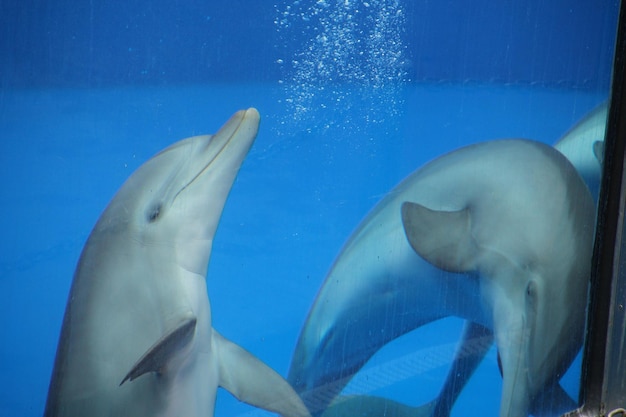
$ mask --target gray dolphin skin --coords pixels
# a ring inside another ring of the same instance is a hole
[[[589,188],[596,203],[598,198],[606,123],[609,102],[603,102],[591,111],[563,135],[554,146],[572,163]],[[468,380],[490,347],[490,343],[485,343],[488,339],[490,331],[476,323],[466,322],[462,338],[458,350],[440,394],[436,399],[421,408],[409,408],[414,417],[425,416],[434,416],[441,417],[448,416],[454,403]],[[543,396],[536,399],[531,413],[537,417],[560,415],[576,407],[578,403],[559,387],[555,385],[552,389],[546,389]],[[359,399],[353,398],[341,405],[342,410],[349,408],[351,404],[360,403],[359,407],[371,407],[392,401],[377,397],[364,397]],[[544,401],[547,397],[551,401]]]
[[[96,224],[82,252],[74,277],[65,313],[44,415],[48,417],[151,416],[213,416],[217,386],[225,388],[242,401],[287,416],[307,416],[308,412],[297,395],[284,379],[248,352],[219,335],[211,326],[211,312],[206,283],[206,274],[214,236],[225,202],[238,171],[257,134],[260,116],[255,108],[236,113],[214,136],[197,136],[180,141],[159,153],[135,171],[116,194]]]
[[[589,188],[596,203],[598,198],[606,123],[609,102],[603,102],[591,111],[563,135],[554,146],[572,163]],[[487,342],[491,334],[490,330],[483,327],[476,323],[466,322],[462,338],[458,350],[440,394],[436,399],[422,407],[401,407],[393,405],[396,409],[409,410],[414,417],[429,416],[445,417],[449,415],[452,407],[466,383],[487,352],[491,344]],[[535,399],[531,414],[538,417],[559,415],[575,408],[578,404],[559,386],[555,385],[550,389],[546,389],[542,396]],[[393,401],[378,397],[364,396],[360,398],[353,398],[333,407],[344,411],[356,404],[360,407],[373,407],[392,406]]]
[[[566,156],[569,161],[573,164],[588,186],[596,201],[598,198],[604,149],[604,140],[608,110],[608,103],[604,102],[598,106],[588,114],[562,137],[554,146],[557,149]]]
[[[345,245],[324,281],[304,326],[294,352],[288,379],[300,394],[313,414],[321,414],[351,378],[376,351],[393,339],[425,324],[447,316],[458,316],[475,324],[465,333],[485,336],[487,349],[493,333],[502,364],[503,382],[500,416],[519,417],[529,415],[537,398],[547,398],[545,392],[555,392],[559,397],[558,379],[569,366],[581,345],[584,326],[585,305],[570,301],[585,299],[590,265],[595,208],[591,194],[574,168],[563,155],[547,145],[521,140],[504,140],[472,145],[439,158],[413,173],[385,197],[361,223]],[[475,356],[479,363],[486,348],[481,346]],[[471,368],[463,378],[471,376]]]

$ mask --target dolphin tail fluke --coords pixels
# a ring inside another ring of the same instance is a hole
[[[228,340],[213,329],[213,346],[218,356],[219,370],[219,385],[241,401],[266,410],[277,413],[285,417],[310,417],[310,414],[301,399],[285,379],[256,357],[244,349]]]

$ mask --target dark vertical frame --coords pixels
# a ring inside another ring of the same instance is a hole
[[[588,314],[588,331],[584,354],[581,390],[582,408],[569,415],[576,416],[605,416],[613,410],[626,405],[612,403],[617,396],[611,383],[610,376],[618,366],[624,368],[626,364],[611,363],[610,356],[612,325],[616,315],[624,315],[623,305],[619,308],[614,297],[620,273],[620,254],[623,254],[623,239],[624,213],[626,197],[626,183],[624,179],[624,166],[626,135],[626,14],[624,3],[620,5],[610,101],[605,140],[603,170],[599,203],[591,280],[590,299]],[[621,271],[621,275],[626,275],[626,271]]]

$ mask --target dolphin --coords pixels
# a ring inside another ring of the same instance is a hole
[[[387,416],[391,410],[403,410],[402,415],[425,416],[447,416],[461,391],[491,346],[492,331],[476,323],[467,321],[454,359],[447,378],[437,398],[421,407],[411,407],[398,404],[391,399],[362,395],[347,399],[340,397],[335,400],[323,415],[346,415],[364,410],[387,410]],[[599,105],[566,133],[555,145],[573,164],[586,183],[597,203],[601,170],[604,134],[608,105],[605,101]],[[536,399],[533,414],[538,416],[559,414],[563,411],[575,408],[577,403],[556,385],[552,390],[546,390],[544,398],[551,398],[551,401],[544,401],[540,398]],[[341,262],[341,255],[335,262]]]
[[[587,185],[597,205],[601,176],[601,171],[604,149],[604,139],[608,110],[608,102],[606,101],[598,105],[571,128],[553,145],[572,163]],[[467,381],[486,353],[490,344],[484,343],[489,336],[490,331],[476,323],[466,322],[458,350],[440,394],[436,399],[422,407],[414,407],[410,408],[393,405],[396,409],[403,409],[406,413],[410,412],[415,416],[436,416],[441,417],[449,415],[453,405]],[[560,386],[555,385],[534,402],[533,413],[536,417],[556,415],[575,408],[577,404]],[[351,398],[349,402],[345,400],[337,410],[346,410],[352,405],[358,403],[360,407],[378,407],[392,401],[377,397],[363,396],[363,398]],[[544,401],[549,397],[552,401]]]
[[[555,143],[554,147],[564,154],[575,167],[589,188],[596,202],[598,198],[601,176],[601,168],[603,160],[604,148],[604,140],[608,110],[608,102],[605,101],[597,106],[575,125],[560,139]]]
[[[585,298],[590,264],[594,218],[593,199],[581,178],[564,156],[549,146],[525,140],[508,140],[472,145],[446,155],[417,170],[389,193],[361,223],[345,245],[327,276],[310,311],[295,348],[288,378],[314,414],[323,412],[350,379],[381,346],[405,333],[442,317],[457,316],[476,324],[472,330],[478,334],[494,335],[501,359],[504,380],[500,416],[527,416],[543,389],[552,390],[575,356],[582,342],[584,309],[569,300]],[[480,360],[485,349],[481,347],[477,356]]]
[[[242,401],[287,416],[308,416],[308,412],[295,392],[283,378],[247,351],[226,339],[212,328],[210,303],[207,293],[206,276],[213,238],[228,194],[240,167],[257,134],[260,116],[255,108],[236,113],[215,135],[191,137],[166,148],[136,170],[115,195],[97,222],[86,243],[77,265],[66,308],[44,414],[48,417],[151,416],[213,416],[217,387],[225,388]]]
[[[421,407],[411,407],[398,405],[388,399],[378,397],[364,396],[343,401],[341,405],[333,404],[333,413],[337,415],[352,407],[368,408],[385,407],[404,410],[405,414],[410,413],[414,416],[436,416],[441,417],[449,415],[452,407],[466,383],[489,349],[491,343],[485,343],[490,336],[490,331],[476,323],[467,321],[459,346],[446,380],[437,398]],[[604,148],[604,139],[609,103],[605,101],[597,106],[565,133],[554,145],[574,166],[587,185],[597,205]],[[556,415],[575,408],[577,404],[560,386],[556,385],[546,390],[543,396],[534,402],[533,413],[536,417]],[[552,398],[545,402],[544,398]]]

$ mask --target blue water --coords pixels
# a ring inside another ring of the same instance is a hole
[[[340,69],[363,58],[388,61],[388,53],[403,49],[402,66],[410,80],[453,81],[496,81],[504,83],[543,83],[560,86],[594,88],[609,84],[619,0],[531,0],[500,2],[474,0],[470,3],[454,0],[280,0],[270,1],[230,0],[226,3],[213,0],[161,1],[139,0],[111,0],[104,2],[89,0],[56,0],[52,3],[18,0],[2,0],[0,7],[0,86],[17,85],[22,87],[73,86],[161,85],[253,81],[274,81],[287,73],[292,66],[300,68],[306,65],[301,58],[310,41],[332,42],[339,33],[343,35],[339,43],[332,43],[332,51],[341,52]],[[356,46],[364,55],[353,55],[350,46]],[[391,39],[400,40],[403,44],[391,43]]]
[[[281,0],[255,3],[249,0],[166,2],[142,0],[58,0],[53,3],[5,0],[0,2],[0,272],[0,416],[40,416],[43,411],[62,318],[76,262],[86,238],[111,197],[129,175],[156,152],[184,137],[215,132],[236,110],[255,106],[262,116],[260,132],[234,184],[215,238],[207,281],[215,328],[285,375],[302,324],[331,263],[360,220],[399,181],[431,159],[466,144],[498,138],[525,137],[552,144],[594,106],[609,97],[618,0],[566,1],[527,0],[514,2],[427,0]],[[418,330],[384,347],[345,390],[350,393],[381,394],[415,406],[433,399],[443,382],[460,330],[460,320],[446,319]],[[493,349],[463,392],[452,415],[497,416],[501,381]],[[239,402],[220,389],[215,416],[270,415]],[[578,393],[578,361],[562,382],[571,395]]]
[[[263,116],[259,134],[235,182],[216,235],[208,276],[214,327],[285,375],[301,325],[330,264],[353,229],[380,198],[405,176],[435,156],[468,143],[504,137],[523,137],[552,143],[589,110],[606,98],[606,93],[497,84],[409,84],[395,87],[382,108],[347,88],[341,105],[335,104],[337,91],[317,97],[311,108],[296,115],[288,104],[294,90],[274,84],[202,85],[174,88],[141,88],[18,90],[5,91],[0,97],[0,131],[3,135],[0,156],[0,225],[4,238],[0,240],[0,295],[0,328],[4,329],[0,349],[0,416],[40,416],[43,410],[61,322],[75,264],[89,232],[112,195],[135,168],[165,146],[187,136],[215,132],[235,110],[255,105]],[[392,344],[372,359],[366,379],[357,379],[350,390],[390,396],[415,406],[433,398],[443,381],[460,327],[459,321],[452,319],[431,325]],[[453,415],[497,415],[501,382],[493,350],[461,396]],[[215,415],[268,415],[239,402],[220,390]],[[421,362],[414,366],[398,359],[417,352]],[[564,383],[574,395],[577,389],[575,371]],[[410,370],[411,378],[395,377],[398,369]]]

